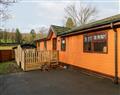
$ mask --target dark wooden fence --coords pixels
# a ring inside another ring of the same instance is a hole
[[[13,50],[0,50],[0,62],[8,61],[16,59],[15,58],[15,54]]]

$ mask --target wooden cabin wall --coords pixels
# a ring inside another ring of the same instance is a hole
[[[97,72],[105,74],[112,76],[114,76],[114,31],[112,29],[108,29],[110,30],[107,30],[108,34],[108,53],[105,54],[101,53],[93,53],[83,52],[83,35],[70,36],[66,38],[66,51],[60,51],[59,54],[60,54],[59,56],[59,60],[64,63],[70,64],[76,66],[87,69]],[[106,30],[102,30],[100,31],[104,31]],[[119,76],[120,78],[120,73]],[[119,66],[120,68],[120,65]]]

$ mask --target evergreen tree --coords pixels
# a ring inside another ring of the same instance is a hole
[[[36,37],[36,34],[34,29],[33,28],[30,32],[31,38],[31,42],[33,42]]]
[[[69,17],[67,20],[66,25],[66,27],[71,28],[75,27],[74,26],[74,23],[72,19],[72,18]]]
[[[23,43],[22,42],[22,36],[18,28],[16,30],[16,42],[19,44]]]

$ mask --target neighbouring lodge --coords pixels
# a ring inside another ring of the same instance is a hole
[[[59,62],[62,63],[67,64],[78,67],[82,69],[87,70],[98,73],[104,75],[112,77],[114,77],[115,82],[118,82],[118,78],[120,78],[120,14],[100,20],[78,27],[71,29],[64,27],[63,27],[52,25],[51,26],[49,30],[48,36],[41,39],[34,40],[36,41],[37,50],[58,50],[59,52]]]

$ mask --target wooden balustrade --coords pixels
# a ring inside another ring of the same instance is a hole
[[[58,51],[52,51],[48,50],[42,51],[38,51],[34,49],[21,49],[19,48],[15,50],[15,58],[18,65],[22,67],[21,68],[25,71],[39,69],[41,69],[42,65],[47,64],[49,65],[50,64],[54,62],[54,63],[58,64],[58,54],[59,56]]]

